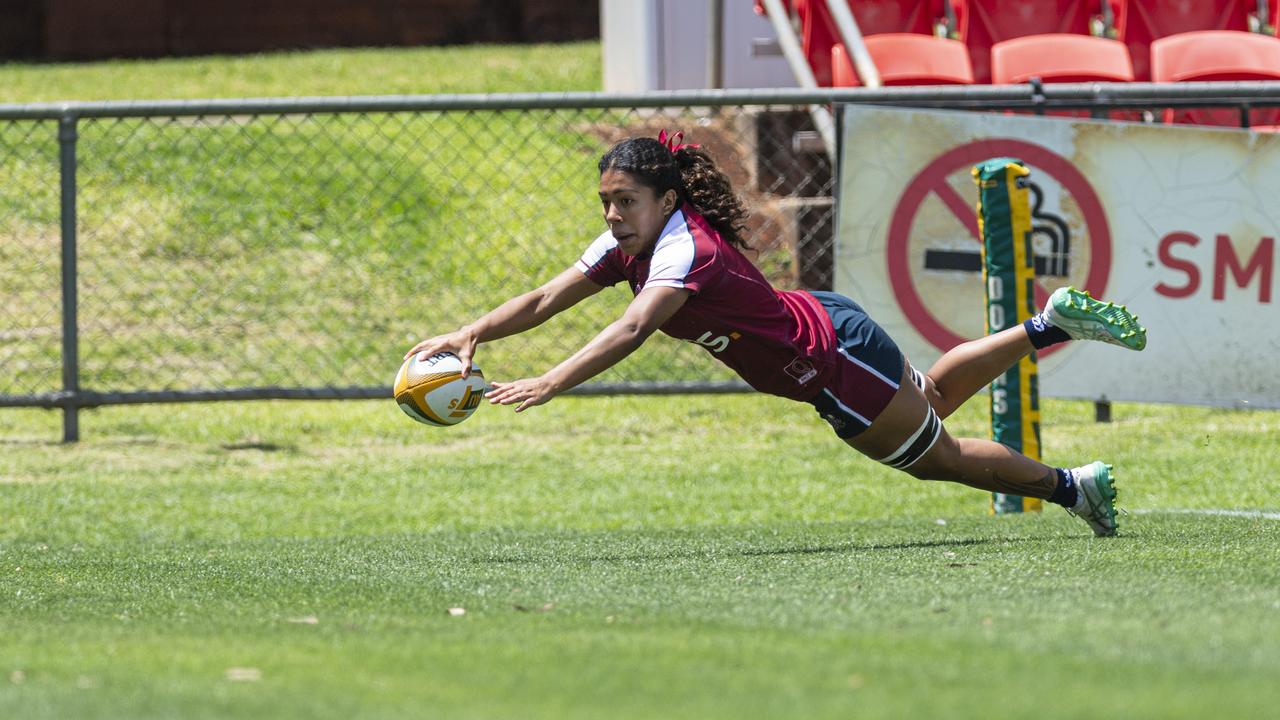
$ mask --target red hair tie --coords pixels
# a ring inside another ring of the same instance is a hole
[[[680,144],[683,137],[683,132],[679,131],[669,135],[665,129],[659,132],[658,141],[666,146],[673,154],[683,148],[697,148],[701,146],[697,144]]]

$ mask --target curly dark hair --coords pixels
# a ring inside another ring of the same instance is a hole
[[[627,172],[660,195],[670,189],[675,191],[679,200],[688,202],[720,235],[725,241],[741,249],[750,249],[744,238],[746,220],[748,212],[734,192],[728,179],[704,150],[686,145],[673,152],[664,144],[652,137],[626,138],[612,146],[601,158],[598,166],[601,174],[611,169]]]

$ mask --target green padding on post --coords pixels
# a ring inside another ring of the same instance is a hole
[[[1034,313],[1034,262],[1031,246],[1031,226],[1027,179],[1029,172],[1021,161],[1013,158],[993,158],[973,167],[973,176],[979,188],[978,220],[983,240],[983,276],[986,301],[986,332],[993,334],[1022,323]],[[1036,459],[1040,457],[1038,392],[1035,357],[1032,353],[992,382],[990,396],[992,439]],[[1040,509],[1040,500],[993,493],[992,509],[996,514]]]

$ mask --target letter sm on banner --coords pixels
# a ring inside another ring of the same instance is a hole
[[[1039,352],[1040,396],[1280,408],[1280,374],[1274,367],[1280,353],[1280,311],[1276,303],[1276,239],[1280,223],[1280,134],[971,112],[927,111],[848,106],[844,109],[834,289],[854,298],[889,331],[917,368],[928,367],[945,350],[984,333],[984,291],[972,167],[994,157],[1017,157],[1029,167],[1036,306],[1042,306],[1053,289],[1070,284],[1131,308],[1148,330],[1148,347],[1140,353],[1096,342],[1071,342]]]

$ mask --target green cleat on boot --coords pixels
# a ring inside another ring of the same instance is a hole
[[[1050,298],[1043,313],[1045,321],[1067,333],[1074,340],[1097,340],[1139,351],[1146,347],[1146,330],[1137,321],[1137,316],[1130,313],[1125,306],[1093,299],[1089,294],[1072,287],[1063,287],[1055,291]]]
[[[1069,513],[1085,520],[1093,530],[1096,536],[1114,536],[1117,532],[1118,527],[1115,504],[1117,493],[1114,483],[1113,467],[1100,461],[1096,461],[1088,465],[1072,469],[1078,490],[1078,499],[1074,507],[1066,509]]]

